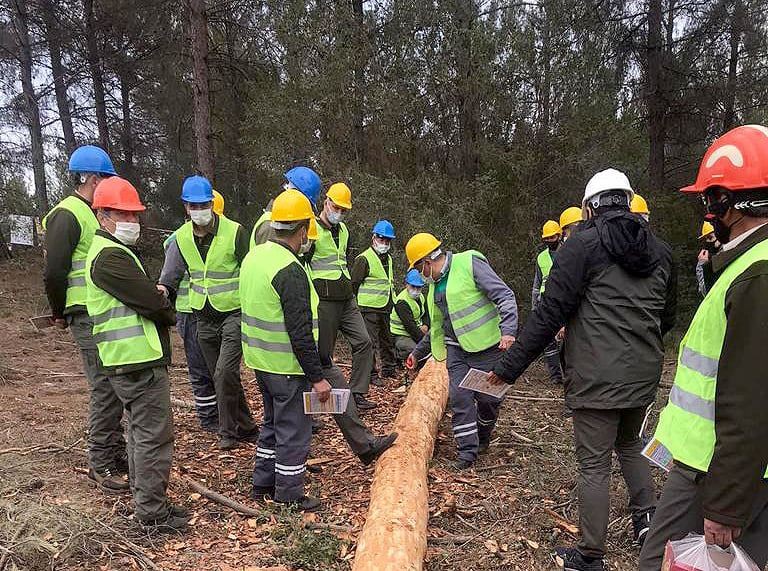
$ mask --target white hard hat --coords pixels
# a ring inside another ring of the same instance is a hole
[[[622,172],[613,168],[609,168],[595,174],[589,181],[586,186],[582,204],[583,207],[590,199],[599,194],[606,191],[617,190],[625,191],[628,196],[628,204],[633,199],[634,192],[626,175]]]

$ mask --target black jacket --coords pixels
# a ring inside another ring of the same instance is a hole
[[[642,218],[623,211],[611,211],[584,223],[558,251],[541,300],[514,344],[495,368],[495,373],[512,383],[546,347],[562,326],[567,330],[562,354],[566,383],[566,403],[572,409],[587,408],[607,409],[646,406],[654,400],[662,368],[664,351],[662,336],[674,326],[676,311],[676,274],[670,247],[654,236]]]

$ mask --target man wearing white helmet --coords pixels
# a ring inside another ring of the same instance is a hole
[[[567,571],[601,571],[604,567],[605,543],[609,517],[611,461],[615,449],[629,493],[635,542],[643,543],[657,501],[648,461],[641,455],[642,443],[639,435],[647,407],[654,402],[663,362],[664,349],[662,337],[674,324],[676,301],[676,280],[670,247],[656,238],[643,219],[629,212],[634,193],[626,176],[613,168],[597,173],[587,184],[582,204],[585,221],[559,250],[540,301],[516,341],[496,365],[491,381],[513,383],[549,344],[563,325],[568,333],[563,352],[566,404],[573,412],[576,453],[579,468],[578,485],[581,537],[577,547],[558,547],[556,553]]]

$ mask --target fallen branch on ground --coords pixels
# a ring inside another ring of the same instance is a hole
[[[14,534],[10,542],[10,547],[13,547],[27,526],[28,522],[24,521],[18,528]],[[11,548],[5,550],[0,558],[0,571],[3,570],[12,553]]]
[[[554,521],[557,527],[563,530],[572,535],[576,535],[579,533],[579,529],[576,525],[569,521],[559,514],[553,510],[548,508],[542,508]]]
[[[34,453],[59,453],[67,451],[73,448],[78,444],[83,441],[83,437],[79,439],[67,446],[62,446],[54,444],[44,444],[21,448],[17,447],[0,450],[0,455],[11,454],[11,453],[24,456]]]
[[[170,401],[172,406],[179,408],[193,410],[195,407],[194,403],[177,398],[171,397]]]

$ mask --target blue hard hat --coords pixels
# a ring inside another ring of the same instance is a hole
[[[214,198],[212,185],[208,179],[202,176],[194,175],[186,178],[183,183],[181,198],[184,202],[193,203],[205,203],[213,201]]]
[[[387,220],[380,220],[375,224],[373,228],[372,233],[380,236],[384,238],[395,239],[395,231],[392,223]]]
[[[117,175],[109,155],[105,151],[99,147],[91,145],[85,145],[77,148],[70,156],[68,170],[71,172]]]
[[[405,278],[406,283],[412,286],[417,287],[423,287],[425,284],[423,280],[420,272],[414,268],[409,271],[406,275],[406,280]]]
[[[290,169],[283,176],[297,189],[308,198],[313,206],[315,206],[319,197],[322,185],[320,177],[315,171],[310,168],[302,166],[298,166]]]

